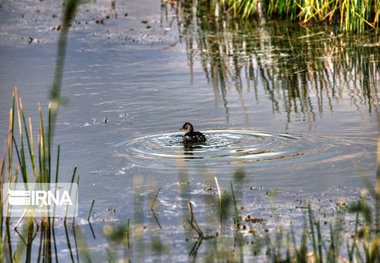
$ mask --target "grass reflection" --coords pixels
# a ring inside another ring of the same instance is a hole
[[[177,5],[176,9],[179,32],[179,39],[185,44],[191,74],[195,63],[198,57],[206,78],[213,88],[216,106],[221,100],[228,121],[230,114],[230,106],[233,102],[231,93],[236,93],[247,122],[249,111],[246,93],[253,93],[257,103],[263,96],[257,95],[263,90],[272,103],[272,113],[286,112],[288,121],[291,121],[291,114],[302,114],[307,121],[313,121],[325,110],[333,111],[336,104],[348,97],[351,103],[358,109],[364,105],[368,107],[369,115],[377,109],[373,106],[378,103],[378,95],[377,86],[379,81],[380,55],[379,37],[373,34],[361,35],[342,34],[335,28],[321,25],[308,27],[287,23],[283,21],[260,22],[252,21],[241,21],[230,19],[222,22],[210,16],[197,16],[192,7]]]

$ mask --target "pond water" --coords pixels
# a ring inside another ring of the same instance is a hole
[[[128,217],[134,223],[144,225],[149,233],[140,239],[143,248],[145,240],[156,236],[173,249],[165,254],[176,262],[187,261],[191,242],[185,242],[187,232],[182,223],[188,216],[188,202],[192,201],[198,206],[194,209],[201,221],[216,204],[215,176],[222,190],[230,190],[230,180],[236,188],[239,204],[245,208],[242,214],[251,214],[268,221],[266,226],[271,229],[269,192],[277,189],[279,197],[275,201],[282,213],[284,223],[291,219],[297,228],[303,225],[303,209],[297,209],[300,200],[309,200],[329,211],[339,199],[353,201],[364,187],[359,173],[367,174],[372,181],[376,172],[376,144],[379,133],[380,39],[371,31],[363,35],[341,34],[330,26],[289,24],[283,21],[234,21],[222,22],[197,18],[191,11],[180,8],[177,15],[174,7],[155,1],[110,2],[103,0],[81,4],[69,35],[64,72],[62,95],[68,99],[68,105],[60,108],[54,141],[61,144],[61,182],[69,182],[75,164],[80,175],[79,200],[79,223],[82,227],[92,248],[101,254],[106,242],[102,234],[105,222],[125,222]],[[6,135],[13,87],[17,86],[27,115],[31,115],[33,125],[38,126],[38,101],[47,112],[48,91],[53,79],[58,36],[57,27],[60,23],[61,5],[54,1],[2,1],[0,11],[0,130]],[[182,144],[179,130],[185,122],[190,122],[207,136],[207,143],[187,147]],[[96,239],[92,235],[86,220],[92,199],[96,199],[92,220]],[[156,215],[163,230],[158,227],[150,211],[150,205],[159,187]],[[59,243],[60,254],[67,253],[66,242]],[[145,257],[137,252],[132,257]]]

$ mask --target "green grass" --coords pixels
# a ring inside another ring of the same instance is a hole
[[[337,23],[342,31],[351,31],[362,32],[366,29],[371,28],[379,32],[380,5],[380,1],[374,0],[264,0],[260,1],[256,0],[211,0],[213,1],[202,0],[194,1],[194,4],[189,4],[188,1],[178,0],[178,5],[190,8],[196,8],[198,15],[202,16],[206,14],[224,19],[230,17],[245,19],[249,19],[253,17],[258,17],[264,14],[267,18],[271,19],[275,18],[286,19],[303,23],[316,22]]]
[[[5,139],[4,156],[1,162],[1,177],[0,186],[2,190],[4,182],[13,183],[20,182],[19,173],[21,173],[21,180],[28,188],[30,183],[45,183],[43,184],[57,183],[59,179],[60,145],[57,148],[57,153],[55,177],[53,179],[52,160],[52,137],[53,139],[51,117],[52,113],[50,105],[48,112],[48,124],[44,126],[42,110],[39,105],[40,120],[39,124],[37,145],[35,144],[31,118],[26,119],[21,98],[18,97],[16,88],[13,94],[12,105],[9,115],[9,131],[8,135]],[[21,217],[16,225],[15,230],[18,234],[20,239],[15,248],[12,247],[10,225],[10,220],[11,214],[3,215],[3,205],[5,200],[1,199],[1,253],[1,258],[10,262],[19,262],[23,257],[28,262],[34,262],[31,257],[33,244],[35,244],[39,237],[38,258],[52,258],[53,245],[56,257],[57,251],[55,240],[54,215],[47,213],[41,213],[39,221],[34,217]],[[74,180],[76,172],[76,166],[73,173],[72,180]],[[18,225],[22,227],[21,233],[17,231]],[[37,146],[37,154],[35,152],[35,146]],[[8,170],[4,169],[8,163]],[[2,194],[0,198],[5,198]],[[12,166],[16,163],[16,167]]]
[[[4,198],[2,191],[5,182],[12,183],[20,182],[19,175],[20,172],[22,181],[29,189],[29,183],[44,183],[48,185],[51,183],[58,183],[59,177],[60,145],[57,148],[57,153],[55,177],[53,171],[53,142],[55,122],[59,106],[62,100],[60,95],[67,38],[69,27],[75,15],[79,0],[69,0],[64,2],[63,15],[63,29],[60,34],[58,45],[55,73],[53,84],[51,88],[51,102],[48,109],[47,123],[45,127],[41,106],[39,104],[39,127],[37,133],[37,144],[34,140],[35,136],[33,130],[31,118],[26,118],[21,98],[19,99],[16,88],[13,94],[12,105],[9,114],[9,129],[8,134],[4,139],[4,155],[1,162],[0,181],[1,194],[0,197],[1,211],[0,232],[1,236],[0,241],[0,262],[50,262],[55,254],[55,258],[58,263],[58,256],[56,244],[55,227],[54,228],[55,217],[49,213],[45,213],[41,214],[39,219],[33,216],[25,217],[21,217],[14,228],[18,240],[15,246],[12,241],[11,230],[10,214],[3,215],[3,210]],[[37,257],[32,259],[32,248],[38,246]],[[75,166],[72,178],[72,183],[75,178],[76,167]],[[65,216],[65,228],[67,233],[66,218]],[[18,228],[22,228],[19,232]]]

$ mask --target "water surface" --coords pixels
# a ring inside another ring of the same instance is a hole
[[[101,234],[105,221],[125,221],[127,217],[158,232],[164,242],[184,252],[178,255],[173,251],[168,254],[177,261],[187,261],[188,247],[182,222],[188,215],[187,201],[198,203],[197,213],[204,215],[216,204],[211,198],[216,192],[214,177],[218,178],[221,188],[228,191],[230,180],[238,187],[239,199],[246,212],[265,218],[270,217],[268,191],[277,189],[280,193],[278,203],[285,215],[284,221],[292,219],[301,227],[303,209],[296,209],[299,199],[311,200],[330,210],[339,198],[352,200],[363,187],[358,170],[373,177],[376,169],[376,145],[379,123],[379,39],[371,32],[361,35],[340,34],[332,27],[290,24],[281,21],[223,22],[202,20],[186,12],[178,17],[170,6],[162,8],[159,1],[117,3],[113,8],[108,1],[81,4],[69,36],[62,92],[69,100],[69,106],[60,108],[56,132],[55,142],[61,144],[61,179],[69,181],[74,165],[78,165],[80,177],[80,216],[86,219],[92,199],[96,199],[93,224],[98,238],[94,240],[84,219],[78,223],[83,224],[90,243],[102,250],[106,242]],[[0,129],[5,135],[13,86],[18,87],[27,115],[31,115],[34,124],[38,125],[37,102],[47,109],[49,87],[52,83],[58,34],[55,28],[59,23],[61,5],[48,2],[6,1],[0,7],[0,91]],[[208,142],[188,148],[183,145],[178,130],[187,121],[206,134]],[[159,230],[149,209],[152,196],[160,186],[157,215],[164,230]],[[66,251],[63,243],[60,250]],[[30,44],[28,36],[34,39]]]

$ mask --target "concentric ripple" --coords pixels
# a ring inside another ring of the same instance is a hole
[[[211,130],[203,133],[207,136],[207,142],[199,144],[185,145],[182,142],[182,133],[172,133],[152,135],[129,140],[116,144],[115,146],[119,155],[125,156],[132,165],[157,169],[170,169],[185,165],[189,168],[204,165],[215,169],[219,168],[223,169],[227,165],[241,163],[255,165],[260,167],[301,162],[307,162],[330,157],[334,155],[334,151],[326,151],[331,143],[326,142],[326,138],[323,138],[324,144],[319,143],[317,139],[311,140],[300,136],[288,134],[280,134],[276,135],[272,134],[245,130]]]

